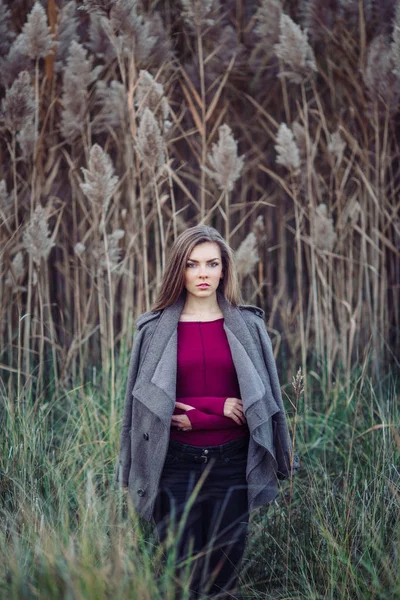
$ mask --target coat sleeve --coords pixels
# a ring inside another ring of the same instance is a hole
[[[269,375],[271,388],[276,403],[280,410],[272,416],[272,420],[274,437],[274,443],[276,458],[278,466],[277,475],[278,479],[287,479],[290,475],[294,475],[300,465],[298,454],[293,452],[292,445],[288,430],[278,374],[271,341],[264,322],[261,318],[257,328],[261,344],[264,361]]]
[[[121,431],[119,456],[115,467],[114,476],[115,484],[118,486],[127,487],[131,463],[131,438],[130,434],[132,417],[132,406],[133,398],[132,393],[138,373],[140,361],[141,351],[144,333],[144,329],[139,329],[134,333],[133,345],[131,353],[130,362],[126,387],[125,402]]]

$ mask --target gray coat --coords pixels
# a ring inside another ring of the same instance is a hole
[[[177,302],[161,311],[150,311],[143,314],[137,319],[128,377],[119,456],[115,471],[115,483],[128,488],[136,510],[147,520],[151,520],[160,478],[169,442],[171,417],[173,413],[176,399],[177,345],[177,326],[185,301],[183,294]],[[291,443],[288,433],[278,376],[271,343],[263,321],[264,312],[257,307],[242,305],[235,307],[217,290],[217,299],[224,317],[224,325],[238,379],[245,414],[250,432],[250,438],[247,465],[248,499],[250,510],[272,501],[278,495],[277,478],[282,479],[289,477],[291,470],[290,465],[292,459],[292,473],[298,468],[297,456],[291,457]]]

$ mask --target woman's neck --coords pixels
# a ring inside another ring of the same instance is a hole
[[[188,295],[186,299],[185,304],[183,308],[182,315],[186,316],[206,318],[218,316],[222,315],[220,307],[217,301],[216,295],[204,299],[192,297]]]

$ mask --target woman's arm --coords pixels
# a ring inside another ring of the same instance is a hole
[[[182,397],[176,398],[177,402],[183,403],[191,406],[207,414],[217,415],[224,416],[224,404],[228,397],[221,397],[208,396],[204,397]]]
[[[242,423],[238,424],[232,419],[228,417],[209,414],[203,412],[197,409],[192,409],[194,410],[187,411],[186,414],[190,421],[193,430],[204,430],[229,429],[244,425]]]

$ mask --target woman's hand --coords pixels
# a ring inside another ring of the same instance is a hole
[[[175,427],[181,431],[188,431],[192,430],[192,425],[189,418],[186,414],[181,415],[177,415],[173,414],[171,421],[171,426]],[[194,407],[180,402],[176,402],[175,406],[179,409],[187,411],[194,410]]]
[[[244,415],[243,408],[243,404],[241,399],[235,398],[227,398],[224,404],[224,416],[228,417],[232,419],[239,425],[246,424],[246,419]]]

